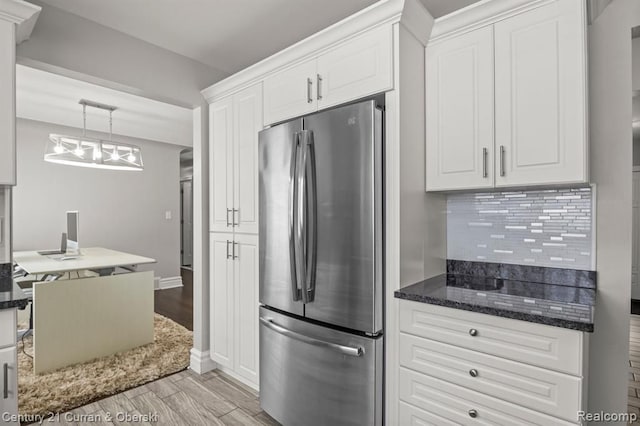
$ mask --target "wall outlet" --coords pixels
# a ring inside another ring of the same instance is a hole
[[[172,212],[168,210],[168,211],[165,212],[165,219],[167,220],[171,220],[172,218]]]

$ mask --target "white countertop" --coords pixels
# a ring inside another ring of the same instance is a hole
[[[68,259],[62,260],[58,254],[57,259],[52,256],[39,255],[37,251],[28,251],[14,252],[13,255],[14,262],[16,263],[30,274],[57,273],[62,273],[70,271],[95,269],[110,268],[121,266],[130,266],[142,264],[155,263],[155,259],[99,247],[91,248],[80,248],[80,255],[74,256],[68,256]]]

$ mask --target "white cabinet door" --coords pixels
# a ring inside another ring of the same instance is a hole
[[[494,183],[493,161],[494,155],[494,95],[493,26],[488,26],[436,44],[426,48],[426,168],[426,191],[493,187]]]
[[[318,110],[374,94],[393,89],[392,30],[391,26],[386,25],[353,39],[319,56],[317,65],[316,88],[314,95],[317,99]]]
[[[0,374],[3,378],[0,382],[0,386],[2,386],[2,394],[0,394],[0,411],[4,416],[12,414],[17,416],[18,412],[18,399],[17,376],[17,357],[16,346],[11,346],[0,350]],[[3,424],[13,424],[17,425],[18,421],[8,421],[3,418]]]
[[[233,235],[222,233],[210,233],[210,334],[211,358],[219,364],[229,368],[233,368],[234,360],[234,298],[233,271],[234,267],[232,254],[233,246]]]
[[[234,258],[234,289],[236,297],[235,310],[235,364],[234,371],[240,376],[257,385],[259,381],[259,353],[258,349],[259,339],[258,306],[259,302],[258,289],[258,249],[258,235],[235,235],[233,254]]]
[[[12,22],[5,20],[0,20],[0,37],[3,47],[0,51],[0,185],[16,185],[16,179],[15,163],[16,159],[16,143],[15,139],[16,135],[15,124],[16,120],[15,113],[15,37],[16,25]]]
[[[259,83],[244,90],[234,96],[234,186],[233,217],[235,232],[258,233],[258,227],[258,139],[258,133],[262,128],[262,84]]]
[[[209,112],[210,140],[209,148],[210,152],[210,231],[221,232],[232,232],[233,195],[233,97],[228,97],[211,104]]]
[[[264,124],[268,125],[294,117],[303,115],[317,110],[316,87],[316,58],[306,61],[268,77],[264,81]]]
[[[502,21],[495,24],[496,143],[497,161],[496,186],[504,186],[584,182],[588,181],[587,158],[588,153],[586,129],[586,71],[585,48],[586,41],[585,2],[561,0]]]
[[[631,299],[640,299],[640,279],[639,275],[640,269],[640,172],[633,172],[632,195],[633,214],[632,219],[632,276]]]

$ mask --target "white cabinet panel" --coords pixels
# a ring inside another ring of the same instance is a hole
[[[325,108],[374,94],[390,90],[393,86],[392,35],[392,27],[386,25],[353,39],[320,56],[317,63],[316,94],[319,109]]]
[[[16,346],[12,346],[0,350],[0,375],[2,375],[2,380],[0,380],[0,386],[4,386],[5,382],[7,387],[2,389],[2,394],[0,394],[0,413],[18,415],[18,398],[17,375],[17,351]],[[3,420],[3,424],[18,424],[18,422],[6,421]],[[15,308],[10,310],[15,316]],[[3,396],[6,391],[6,398]],[[12,331],[15,333],[15,329]]]
[[[259,384],[259,353],[258,348],[259,336],[258,307],[259,303],[258,290],[258,235],[242,235],[236,234],[234,244],[234,275],[236,328],[234,333],[236,346],[235,351],[236,355],[234,371],[254,384]]]
[[[211,166],[210,179],[210,232],[229,232],[258,233],[258,133],[262,128],[262,84],[257,84],[233,95],[215,102],[210,107],[210,162]]]
[[[317,110],[316,87],[316,58],[301,63],[265,78],[264,83],[264,125],[268,125],[294,117],[303,115]]]
[[[0,348],[7,346],[12,346],[16,344],[16,332],[17,328],[16,323],[16,309],[5,309],[0,311],[0,324],[2,325],[0,328]]]
[[[496,107],[495,111],[497,166],[496,186],[504,186],[587,182],[586,88],[585,35],[584,13],[585,1],[557,1],[547,5],[502,21],[495,24],[495,85]]]
[[[493,161],[494,155],[494,135],[493,131],[494,107],[493,27],[489,26],[468,33],[458,37],[428,46],[426,50],[426,122],[427,126],[426,153],[426,164],[427,168],[426,185],[427,190],[445,190],[467,188],[488,188],[494,185]]]
[[[407,333],[517,361],[579,376],[583,375],[582,355],[583,335],[577,331],[477,313],[404,300],[400,312],[400,330]],[[472,329],[476,331],[474,337],[469,333]]]
[[[248,88],[234,96],[234,183],[233,220],[236,232],[251,233],[258,233],[258,174],[259,170],[258,159],[258,133],[262,128],[262,86],[258,84]]]
[[[233,328],[234,306],[234,284],[233,280],[234,266],[232,253],[233,243],[233,235],[221,233],[210,233],[210,240],[210,330],[211,358],[222,366],[233,368],[234,358],[234,332]]]
[[[573,423],[550,416],[455,385],[445,381],[404,368],[400,368],[399,383],[399,396],[401,400],[441,417],[455,424],[461,424],[470,423],[488,425],[524,425],[567,426]],[[436,424],[446,424],[446,422],[439,422]]]
[[[425,411],[414,406],[400,401],[399,404],[399,425],[408,426],[458,426],[462,423],[451,421],[432,413]]]
[[[3,49],[0,49],[0,185],[16,185],[16,179],[15,160],[16,162],[15,91],[15,37],[16,25],[12,22],[0,19],[0,41],[2,39]]]
[[[487,395],[571,421],[577,421],[575,408],[580,406],[582,399],[582,379],[568,375],[516,362],[438,342],[401,333],[400,338],[400,365]]]
[[[232,97],[227,97],[210,105],[209,114],[210,138],[210,210],[210,231],[221,232],[232,230],[233,186],[233,101]]]

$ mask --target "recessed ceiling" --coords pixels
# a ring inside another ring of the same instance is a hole
[[[173,0],[40,0],[44,4],[64,10],[121,32],[227,72],[234,73],[376,2],[376,0],[179,0]],[[422,0],[432,15],[438,17],[475,2],[477,0]]]
[[[118,107],[113,113],[113,135],[120,135],[186,146],[192,146],[192,110],[111,89],[20,65],[16,65],[16,103],[17,117],[78,128],[78,135],[81,135],[83,124],[82,107],[77,103],[81,98]],[[108,111],[87,107],[87,130],[92,131],[107,133],[109,130]]]

